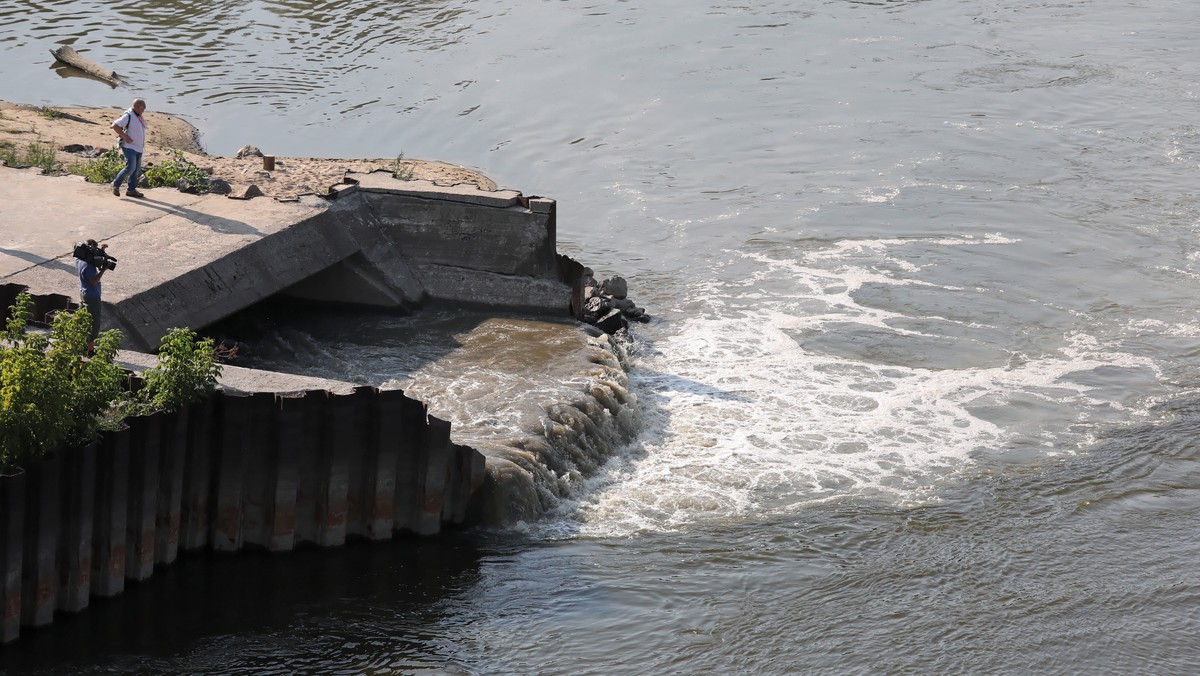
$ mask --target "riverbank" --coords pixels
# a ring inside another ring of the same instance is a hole
[[[275,155],[274,170],[266,171],[261,156],[239,158],[210,155],[204,151],[199,130],[181,116],[155,111],[152,106],[146,114],[149,131],[144,163],[153,164],[167,159],[173,150],[181,151],[187,159],[210,173],[212,177],[222,179],[234,186],[256,185],[264,195],[281,200],[291,200],[305,194],[324,195],[349,172],[368,173],[379,170],[392,170],[397,158],[352,159],[290,157]],[[66,171],[75,164],[87,161],[90,148],[101,152],[116,145],[116,138],[109,125],[122,114],[124,108],[42,107],[0,100],[0,147],[9,144],[20,155],[33,143],[54,148],[55,159]],[[426,181],[438,187],[470,186],[483,191],[496,191],[498,185],[478,171],[444,162],[404,158],[402,163],[406,170],[412,169],[412,179]],[[270,147],[259,147],[264,154],[273,154]],[[246,145],[256,146],[254,138],[246,138]],[[63,148],[80,148],[73,152]]]

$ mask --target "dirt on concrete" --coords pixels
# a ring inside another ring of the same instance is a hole
[[[366,172],[395,169],[397,158],[362,159],[300,158],[275,156],[273,170],[265,170],[263,158],[258,156],[240,158],[207,155],[199,142],[199,131],[184,119],[149,109],[145,114],[149,132],[142,164],[150,165],[169,159],[173,150],[181,151],[187,159],[205,170],[214,178],[222,179],[233,186],[235,194],[248,185],[256,185],[264,195],[283,200],[290,200],[304,194],[326,195],[331,187],[340,183],[347,172]],[[53,148],[64,172],[70,172],[70,167],[87,161],[90,154],[116,147],[116,136],[110,125],[124,112],[123,108],[42,107],[0,101],[0,148],[7,146],[21,159],[31,144]],[[467,168],[442,162],[404,158],[400,163],[404,171],[412,170],[412,180],[426,180],[440,186],[471,185],[486,191],[497,191],[496,184],[481,173]],[[63,150],[81,146],[83,150]]]

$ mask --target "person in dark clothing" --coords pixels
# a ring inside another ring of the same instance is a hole
[[[106,270],[98,269],[91,260],[86,261],[77,258],[75,262],[80,283],[80,291],[82,304],[87,308],[92,320],[91,331],[88,338],[88,350],[90,355],[94,350],[94,342],[98,336],[101,319],[102,303],[101,304],[102,288],[101,280]],[[88,239],[87,244],[92,247],[97,247],[96,240]],[[107,244],[100,244],[98,248],[102,250],[107,249]]]

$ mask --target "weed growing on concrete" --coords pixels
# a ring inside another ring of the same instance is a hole
[[[154,165],[148,165],[143,171],[148,187],[176,187],[181,180],[185,180],[199,192],[207,192],[209,188],[209,176],[204,170],[188,160],[180,150],[170,150],[170,158]]]
[[[62,164],[57,160],[55,148],[52,143],[39,140],[30,142],[25,150],[24,164],[30,166],[41,168],[44,174],[55,174],[61,172]]]
[[[125,162],[123,154],[118,148],[110,148],[98,157],[73,164],[69,168],[70,173],[83,176],[89,183],[111,183],[124,166]]]
[[[392,165],[392,174],[394,179],[405,181],[409,181],[413,180],[415,168],[413,162],[404,162],[404,152],[400,152]]]

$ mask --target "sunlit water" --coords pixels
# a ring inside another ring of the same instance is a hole
[[[656,322],[638,326],[628,349],[641,433],[603,467],[565,492],[552,516],[516,529],[433,542],[259,559],[195,559],[46,633],[4,650],[10,669],[191,672],[603,673],[1018,672],[1195,673],[1200,667],[1200,578],[1196,571],[1200,484],[1196,453],[1200,210],[1192,196],[1200,174],[1199,71],[1192,49],[1200,6],[1180,0],[1045,2],[644,2],[15,2],[0,8],[5,98],[33,104],[122,106],[134,95],[197,123],[209,152],[230,154],[247,142],[280,156],[409,156],[478,167],[503,186],[558,199],[559,249],[606,275],[621,274]],[[281,330],[279,345],[319,345],[301,361],[375,383],[405,375],[385,341],[336,341],[336,316],[328,329]],[[130,79],[124,90],[52,71],[47,50],[65,42]],[[463,427],[506,411],[476,409],[445,396],[436,406]]]

